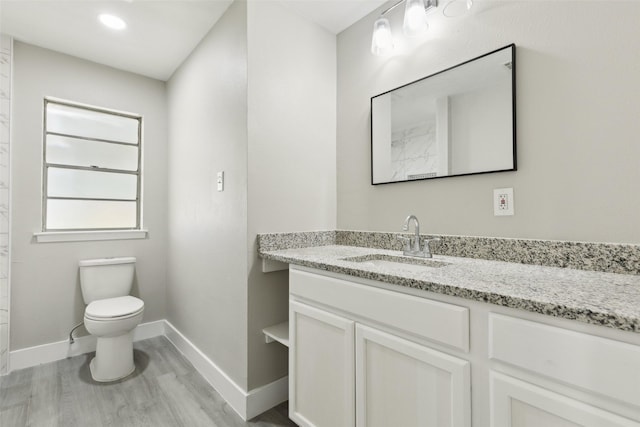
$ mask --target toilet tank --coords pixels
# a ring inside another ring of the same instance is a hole
[[[136,257],[120,257],[118,258],[109,258],[85,260],[79,261],[80,279],[82,293],[85,303],[88,304],[95,300],[130,295],[134,276]]]

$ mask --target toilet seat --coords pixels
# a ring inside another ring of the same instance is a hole
[[[85,318],[93,320],[104,320],[102,321],[124,319],[138,315],[144,310],[144,301],[138,298],[131,296],[124,296],[122,297],[110,298],[93,301],[85,308]]]

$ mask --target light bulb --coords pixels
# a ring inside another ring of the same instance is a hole
[[[389,20],[383,17],[380,17],[375,21],[372,39],[372,45],[371,50],[373,54],[380,55],[386,55],[393,51],[393,40]]]
[[[424,32],[428,27],[426,16],[426,12],[424,4],[424,0],[406,0],[403,28],[404,34],[408,36],[415,36]]]

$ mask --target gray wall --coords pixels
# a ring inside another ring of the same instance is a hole
[[[335,36],[293,14],[277,3],[236,1],[168,82],[169,118],[169,254],[168,319],[246,392],[283,377],[287,372],[287,350],[278,344],[265,344],[262,328],[287,320],[288,293],[286,272],[262,274],[256,246],[256,234],[260,232],[335,228],[336,185],[335,180]],[[215,184],[216,171],[225,170],[225,192],[217,192]]]
[[[375,57],[369,50],[373,23],[379,12],[375,12],[338,35],[338,118],[337,125],[338,227],[344,229],[399,231],[406,214],[414,213],[420,218],[423,232],[449,234],[614,242],[640,243],[640,187],[640,146],[637,142],[640,131],[640,78],[640,64],[637,53],[640,49],[640,2],[577,2],[571,1],[535,2],[477,1],[471,13],[461,18],[444,18],[440,12],[430,15],[430,30],[423,40],[408,41],[399,33],[401,54],[388,58]],[[369,97],[509,44],[517,44],[518,172],[512,172],[377,186],[370,186]],[[515,217],[493,217],[492,189],[513,186],[515,194]],[[402,13],[393,12],[391,21],[396,31],[400,29]]]
[[[247,96],[247,47],[246,2],[235,1],[168,82],[169,140],[169,253],[167,305],[167,319],[242,388],[247,386]],[[216,171],[225,171],[224,192],[216,192]]]
[[[335,135],[336,109],[336,39],[333,34],[299,17],[277,2],[250,2],[248,6],[248,46],[249,50],[248,87],[249,112],[248,119],[249,150],[248,223],[249,272],[248,287],[248,362],[249,390],[275,380],[287,374],[287,349],[277,343],[266,344],[261,329],[288,319],[287,272],[261,273],[261,260],[257,256],[256,233],[301,230],[334,229],[336,206]]]
[[[115,256],[137,256],[136,276],[137,280],[133,293],[140,296],[145,302],[144,322],[165,318],[166,210],[166,169],[167,157],[165,84],[159,81],[114,69],[16,41],[14,55],[14,80],[12,162],[12,272],[11,295],[11,351],[66,339],[71,328],[83,319],[84,305],[80,290],[77,262],[81,259]],[[99,106],[142,114],[144,118],[143,164],[144,176],[144,227],[149,230],[149,239],[139,240],[60,243],[33,243],[33,233],[41,230],[41,191],[43,99],[46,95]]]

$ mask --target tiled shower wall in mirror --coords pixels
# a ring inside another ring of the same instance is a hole
[[[8,367],[9,320],[9,211],[10,196],[9,191],[9,182],[10,178],[9,169],[10,115],[11,100],[12,56],[12,39],[0,33],[0,375],[6,374]]]

